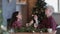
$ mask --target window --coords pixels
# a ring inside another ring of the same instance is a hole
[[[49,5],[53,6],[55,11],[53,12],[55,13],[59,13],[59,11],[58,6],[59,8],[58,4],[59,6],[58,0],[45,0],[45,2]]]

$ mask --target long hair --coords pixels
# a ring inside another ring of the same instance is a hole
[[[17,17],[15,16],[17,16],[19,12],[14,12],[12,15],[11,20],[10,18],[8,25],[9,23],[8,28],[11,28],[13,23],[13,22],[17,21]]]

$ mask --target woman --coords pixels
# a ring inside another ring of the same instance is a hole
[[[20,12],[14,12],[12,15],[11,20],[10,18],[9,26],[7,27],[15,29],[17,28],[20,29],[22,26],[22,21],[21,23],[22,17],[22,16]]]

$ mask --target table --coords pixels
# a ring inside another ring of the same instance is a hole
[[[36,32],[32,33],[28,32],[24,32],[16,33],[9,33],[12,34],[56,34],[56,32],[54,30],[52,33],[44,32],[45,33],[41,32],[43,33]]]

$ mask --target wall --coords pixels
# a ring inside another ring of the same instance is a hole
[[[57,14],[53,14],[54,20],[55,18],[56,23],[60,25],[60,13],[55,13]]]
[[[59,13],[57,13],[53,14],[53,16],[55,19],[58,25],[59,24],[60,26],[60,0],[59,1]]]
[[[60,10],[60,0],[59,1],[59,12]]]
[[[21,6],[22,8],[22,12],[21,10],[22,14],[22,18],[23,24],[27,23],[27,5],[23,5]]]
[[[12,13],[15,11],[16,11],[16,0],[12,0],[10,3],[6,0],[2,0],[2,6],[3,16],[2,14],[3,18],[3,23],[2,24],[6,26],[7,26],[7,19],[11,18]]]

